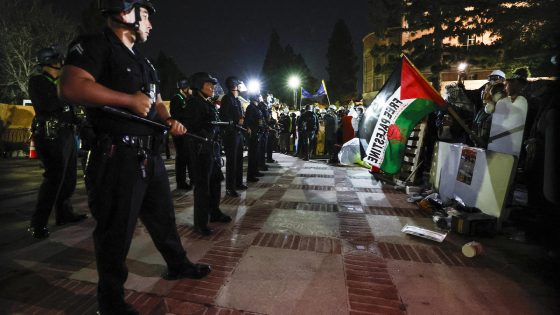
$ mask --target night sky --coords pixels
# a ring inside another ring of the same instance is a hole
[[[326,71],[326,52],[329,38],[336,21],[341,18],[346,22],[351,32],[360,67],[357,75],[359,80],[357,88],[361,93],[362,38],[370,31],[366,0],[341,1],[329,0],[246,0],[239,1],[223,0],[208,1],[162,0],[153,0],[157,12],[152,21],[154,28],[149,40],[142,49],[150,57],[155,57],[160,49],[176,61],[182,71],[187,75],[199,71],[209,72],[223,82],[228,75],[236,75],[246,80],[258,76],[261,70],[272,29],[276,29],[279,34],[282,46],[291,44],[296,53],[301,53],[316,78],[321,79],[328,79]],[[90,0],[54,0],[73,17],[79,20],[80,12],[89,5]]]

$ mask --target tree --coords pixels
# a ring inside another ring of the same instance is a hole
[[[550,63],[551,56],[558,54],[558,45],[560,41],[560,5],[557,0],[529,0],[521,2],[500,1],[494,10],[495,14],[493,23],[494,31],[499,37],[497,44],[504,52],[505,70],[510,72],[514,69],[521,66],[528,66],[533,74],[539,76],[549,76],[554,75],[554,70]]]
[[[402,1],[388,0],[369,0],[368,3],[370,10],[370,19],[372,26],[373,31],[377,36],[382,38],[386,37],[388,29],[395,27],[401,27],[402,21],[402,15],[403,3]]]
[[[357,94],[357,72],[359,68],[357,62],[357,57],[354,51],[352,38],[348,28],[343,20],[339,19],[336,23],[329,39],[327,55],[327,71],[329,75],[329,82],[328,87],[331,99],[331,101],[337,101],[344,102],[355,98]]]
[[[17,103],[28,97],[28,80],[38,69],[36,61],[36,53],[43,47],[56,46],[63,52],[75,35],[75,31],[68,19],[59,12],[55,12],[52,6],[37,0],[16,0],[14,1],[0,1],[0,70],[0,99],[6,102]]]
[[[291,75],[295,75],[299,76],[304,87],[317,85],[318,80],[314,78],[302,55],[294,52],[292,46],[288,44],[283,48],[280,42],[279,34],[273,29],[270,39],[269,47],[266,54],[261,73],[261,77],[265,80],[265,85],[268,91],[272,92],[279,99],[291,105],[293,97],[293,91],[287,87],[287,80]]]
[[[430,72],[428,78],[438,91],[440,87],[439,79],[441,71],[447,68],[450,63],[469,58],[469,63],[476,64],[477,62],[473,56],[486,56],[495,59],[484,61],[489,64],[500,62],[495,57],[497,52],[484,45],[472,46],[468,50],[448,40],[455,39],[462,43],[469,38],[482,36],[487,31],[492,30],[493,22],[491,15],[493,8],[490,0],[464,0],[454,1],[436,0],[430,1],[412,0],[405,3],[404,10],[404,15],[406,22],[405,31],[409,32],[411,40],[406,43],[404,47],[411,55],[414,62],[419,68],[429,68]]]
[[[403,11],[404,2],[391,0],[368,0],[370,11],[370,19],[374,35],[380,40],[373,45],[369,53],[376,62],[373,71],[374,75],[378,76],[382,75],[389,76],[395,68],[396,64],[400,62],[403,49],[401,41],[403,29],[402,27]]]
[[[160,83],[161,94],[162,98],[168,100],[177,93],[177,87],[176,83],[180,78],[185,76],[179,68],[173,58],[166,56],[164,52],[160,51],[156,63],[156,67],[161,84]]]

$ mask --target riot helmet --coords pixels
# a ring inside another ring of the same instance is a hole
[[[243,84],[243,81],[239,80],[238,78],[234,76],[231,76],[227,78],[225,82],[226,88],[230,91],[234,90],[239,88],[239,85]]]
[[[187,88],[190,87],[190,84],[188,79],[184,77],[181,77],[177,82],[177,88],[181,89],[182,90]]]
[[[190,78],[191,86],[190,84],[191,89],[196,90],[201,90],[204,84],[204,83],[209,82],[213,84],[214,85],[218,84],[218,80],[209,74],[205,72],[199,72],[192,74]]]
[[[142,7],[146,9],[149,13],[151,15],[155,13],[155,8],[150,0],[99,0],[99,9],[103,15],[108,15],[123,12],[128,12],[133,9],[135,10],[135,23],[128,23],[124,22],[112,17],[112,21],[132,28],[137,31],[140,27],[141,16],[140,15],[140,8]]]
[[[99,0],[99,8],[102,14],[112,13],[127,12],[136,7],[143,7],[147,9],[150,14],[154,14],[156,12],[154,7],[150,0]]]
[[[253,101],[258,103],[262,98],[263,97],[259,94],[251,94],[249,95],[249,99],[252,103]]]
[[[63,59],[63,57],[61,53],[54,47],[50,47],[46,48],[43,48],[38,51],[37,56],[37,61],[39,65],[44,66],[51,66],[58,63],[62,63]]]

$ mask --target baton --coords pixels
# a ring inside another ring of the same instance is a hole
[[[244,132],[248,132],[246,131],[248,130],[232,122],[213,121],[212,121],[210,122],[212,125],[223,126],[228,126],[232,125],[236,128]]]
[[[104,111],[115,115],[124,118],[142,123],[165,130],[169,130],[171,128],[170,127],[160,123],[141,117],[135,115],[115,108],[108,106],[103,106],[102,109]]]
[[[126,119],[132,120],[165,130],[165,131],[169,131],[170,127],[160,123],[141,117],[135,115],[115,108],[107,106],[103,106],[102,109],[104,111]],[[186,133],[185,135],[204,142],[209,142],[212,140],[190,133]]]

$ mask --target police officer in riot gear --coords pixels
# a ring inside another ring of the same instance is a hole
[[[221,183],[223,176],[221,169],[221,147],[219,143],[219,128],[211,123],[219,120],[218,112],[211,99],[214,95],[214,86],[219,82],[207,73],[199,72],[192,75],[190,79],[193,96],[187,100],[187,110],[189,114],[186,121],[189,132],[210,140],[209,142],[191,141],[191,150],[195,167],[194,210],[194,231],[206,237],[214,232],[208,226],[208,222],[222,222],[226,223],[231,221],[231,217],[221,212],[219,208],[221,193]]]
[[[245,126],[247,129],[249,134],[247,180],[249,182],[257,182],[260,180],[256,177],[260,177],[264,175],[263,173],[259,172],[259,164],[258,160],[261,154],[260,153],[261,148],[260,143],[263,132],[264,118],[258,106],[260,95],[250,95],[249,99],[250,103],[246,109],[245,120]]]
[[[231,76],[226,79],[226,87],[229,91],[222,99],[219,114],[222,121],[234,123],[223,130],[223,143],[226,155],[226,195],[233,197],[238,197],[237,189],[242,190],[248,189],[243,183],[243,134],[235,125],[243,126],[244,120],[244,115],[240,100],[238,99],[240,86],[243,82],[236,77]]]
[[[192,263],[187,257],[176,228],[174,209],[169,186],[169,181],[163,161],[159,153],[163,140],[163,129],[154,127],[154,120],[165,121],[172,135],[185,134],[186,130],[182,124],[171,117],[160,96],[158,79],[155,70],[149,61],[135,48],[135,44],[145,42],[152,28],[149,18],[156,11],[149,0],[100,1],[101,10],[107,20],[107,27],[102,34],[80,37],[71,44],[61,78],[60,96],[75,103],[86,105],[88,113],[97,139],[90,153],[86,173],[86,183],[91,211],[97,222],[93,235],[99,281],[97,293],[100,314],[139,314],[133,306],[125,303],[123,285],[127,278],[126,258],[138,218],[140,218],[167,264],[167,270],[163,275],[164,279],[171,280],[182,278],[202,278],[211,271],[208,265]],[[115,110],[126,115],[114,115]],[[138,121],[142,116],[146,120]]]
[[[177,189],[187,190],[188,191],[192,189],[192,183],[194,183],[194,172],[189,149],[189,140],[186,135],[173,136],[173,140],[176,151],[176,156],[175,165]],[[189,82],[187,78],[180,78],[177,83],[178,91],[171,100],[170,105],[170,110],[171,116],[185,126],[189,114],[186,107],[187,99],[191,97],[191,92],[189,86]],[[189,177],[189,183],[187,183],[186,178],[187,170]]]
[[[261,112],[263,119],[261,123],[261,136],[259,140],[259,152],[258,161],[259,169],[265,171],[269,170],[266,164],[266,158],[268,146],[269,130],[269,126],[268,126],[271,115],[269,111],[268,106],[264,101],[263,97],[259,95],[258,103],[258,107]]]
[[[311,105],[306,105],[305,110],[301,115],[298,122],[298,126],[299,138],[298,143],[302,149],[298,149],[300,156],[303,160],[308,161],[312,153],[312,145],[313,139],[317,130],[317,120],[315,115],[312,111]]]
[[[33,125],[33,137],[37,147],[38,155],[44,166],[43,181],[39,190],[37,204],[30,223],[29,231],[34,238],[45,238],[49,236],[47,222],[54,205],[55,210],[56,224],[61,225],[81,221],[88,217],[84,214],[74,214],[70,199],[75,190],[77,173],[77,148],[75,140],[75,128],[78,121],[73,106],[65,103],[58,99],[57,92],[58,79],[62,65],[63,57],[56,49],[51,47],[41,49],[38,53],[37,60],[43,73],[31,77],[29,83],[29,93],[36,114]]]

